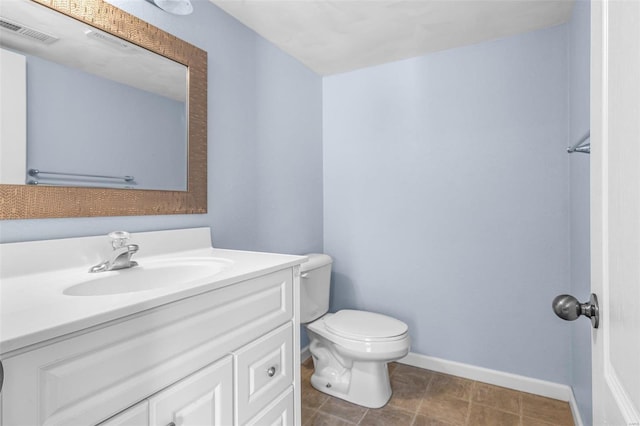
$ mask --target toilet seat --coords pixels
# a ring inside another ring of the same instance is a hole
[[[335,345],[335,349],[340,352],[348,352],[350,357],[361,359],[376,360],[397,359],[406,355],[410,346],[410,340],[408,331],[400,335],[383,338],[371,339],[367,340],[364,338],[351,338],[345,337],[331,330],[327,326],[327,321],[337,314],[326,314],[325,316],[313,322],[306,325],[307,330],[312,334],[320,336]]]
[[[332,315],[326,317],[324,321],[325,326],[328,331],[338,336],[352,340],[368,342],[379,342],[399,340],[404,338],[408,330],[408,326],[401,321],[381,314],[371,312],[354,310],[341,310]]]

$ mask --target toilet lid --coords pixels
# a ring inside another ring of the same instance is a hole
[[[352,339],[365,340],[365,341],[390,339],[405,334],[409,327],[401,321],[384,315],[370,312],[353,310],[341,310],[325,319],[325,325],[328,330],[341,336]]]

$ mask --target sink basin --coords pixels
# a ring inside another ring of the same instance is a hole
[[[229,260],[203,257],[204,258],[187,258],[156,260],[139,260],[139,266],[121,270],[95,273],[86,272],[78,282],[64,289],[63,294],[71,296],[102,296],[154,290],[169,286],[192,283],[212,277],[226,269],[233,263]]]

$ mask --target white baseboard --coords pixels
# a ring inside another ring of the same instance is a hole
[[[573,392],[570,386],[528,377],[461,363],[414,353],[410,353],[397,362],[417,367],[453,375],[498,386],[568,402],[570,405],[576,426],[582,426],[583,424]]]
[[[573,392],[571,389],[571,397],[569,401],[568,401],[571,409],[574,420],[575,426],[584,426],[577,403]]]
[[[471,365],[423,355],[414,353],[409,353],[406,357],[397,361],[400,363],[457,376],[494,385],[543,396],[564,401],[570,401],[572,394],[571,388],[569,386],[513,374]]]

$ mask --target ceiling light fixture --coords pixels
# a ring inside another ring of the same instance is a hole
[[[153,0],[154,4],[163,10],[169,13],[176,15],[190,15],[193,11],[193,6],[190,0]]]

